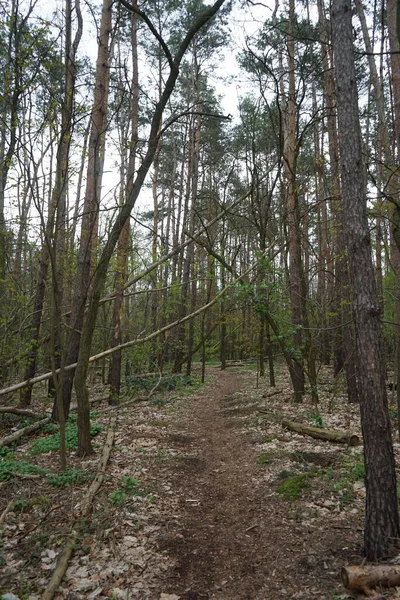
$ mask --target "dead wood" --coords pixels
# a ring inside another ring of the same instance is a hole
[[[41,598],[41,600],[52,600],[62,580],[67,569],[69,560],[72,554],[73,550],[78,538],[78,530],[73,530],[70,535],[62,552],[58,560],[56,568],[53,573],[52,577]]]
[[[303,435],[307,435],[314,438],[332,442],[346,444],[350,446],[357,446],[360,442],[358,435],[338,431],[330,430],[314,427],[304,425],[300,423],[294,422],[287,419],[282,419],[282,427],[294,431]]]
[[[15,441],[28,434],[38,429],[43,425],[51,421],[51,417],[47,417],[37,422],[18,430],[12,434],[0,439],[0,448],[11,443],[11,442]]]
[[[78,538],[79,525],[81,521],[87,518],[90,512],[94,498],[101,486],[104,479],[105,471],[110,455],[115,435],[116,424],[117,420],[114,415],[110,420],[106,441],[104,445],[97,476],[92,483],[80,506],[73,514],[74,521],[72,529],[65,546],[58,559],[56,567],[48,584],[40,600],[52,600],[65,574],[71,556]]]
[[[6,518],[7,514],[13,510],[16,502],[15,498],[7,504],[7,506],[3,512],[0,517],[0,525],[4,523]]]
[[[387,587],[395,587],[400,585],[400,565],[377,564],[379,565],[349,566],[342,567],[341,574],[342,582],[347,589],[355,591],[361,591],[370,597],[372,593],[370,589],[378,586]]]
[[[99,467],[98,474],[92,483],[84,500],[80,508],[78,511],[81,518],[85,518],[90,511],[91,505],[96,494],[101,486],[104,479],[104,472],[109,459],[112,447],[114,441],[117,418],[114,416],[110,419],[110,423],[105,444],[104,444],[102,456]]]
[[[7,406],[3,407],[0,407],[0,413],[10,413],[14,414],[28,417],[37,418],[38,415],[31,411],[27,409],[23,409],[11,406]]]

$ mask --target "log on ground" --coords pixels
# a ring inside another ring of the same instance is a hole
[[[19,439],[25,435],[27,435],[38,429],[51,421],[51,417],[47,417],[37,422],[27,426],[5,437],[0,439],[0,447],[10,444],[10,443]]]
[[[59,555],[56,567],[48,584],[41,597],[41,600],[52,600],[63,578],[68,567],[68,564],[79,536],[79,532],[84,521],[89,516],[94,498],[101,486],[105,476],[105,471],[110,455],[112,447],[114,442],[117,419],[114,415],[110,420],[106,441],[103,450],[98,473],[91,485],[80,506],[73,513],[74,522],[72,530],[63,549]]]
[[[347,589],[355,591],[362,591],[365,595],[370,595],[370,589],[378,586],[387,587],[395,587],[400,585],[400,565],[378,564],[380,565],[348,566],[342,567],[341,574],[342,582]]]
[[[350,446],[357,446],[361,441],[357,435],[344,432],[324,429],[316,427],[307,426],[303,424],[288,420],[289,419],[282,419],[282,427],[298,433],[302,435],[307,435],[314,438],[332,442],[346,444]]]
[[[34,412],[28,409],[24,409],[12,406],[3,406],[1,407],[0,408],[0,413],[10,413],[22,416],[36,418],[39,416]]]

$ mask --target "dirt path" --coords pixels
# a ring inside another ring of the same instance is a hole
[[[169,576],[168,590],[183,599],[250,600],[285,597],[288,592],[280,577],[282,569],[290,568],[297,549],[301,555],[308,536],[296,535],[296,527],[289,527],[278,504],[263,486],[259,486],[254,475],[258,468],[251,444],[237,426],[237,417],[254,412],[254,400],[238,394],[245,383],[239,374],[217,372],[212,394],[209,387],[190,399],[183,417],[182,431],[169,436],[177,447],[185,445],[187,454],[182,457],[173,478],[174,493],[179,497],[179,517],[169,522],[168,533],[161,540],[161,545],[176,562],[176,568]],[[285,556],[285,536],[292,555]],[[292,576],[286,576],[286,586],[291,583]]]
[[[174,479],[175,490],[180,496],[181,522],[176,524],[165,543],[171,554],[178,562],[169,588],[183,598],[254,598],[262,585],[264,571],[260,531],[257,511],[260,507],[251,484],[251,477],[254,461],[240,434],[234,429],[229,414],[229,406],[242,383],[240,377],[233,374],[221,373],[213,396],[209,397],[209,391],[194,398],[188,407],[182,437],[176,436],[176,442],[187,443],[190,454],[184,461],[184,467],[178,471]]]

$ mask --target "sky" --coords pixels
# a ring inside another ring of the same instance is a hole
[[[230,41],[228,46],[223,50],[223,58],[216,61],[216,67],[210,70],[210,82],[215,85],[217,93],[221,98],[222,110],[225,115],[229,114],[233,116],[233,123],[238,117],[238,106],[239,100],[243,93],[248,91],[248,83],[244,74],[240,74],[237,64],[236,56],[244,46],[245,37],[255,35],[264,22],[271,14],[272,10],[267,4],[257,3],[253,6],[241,7],[238,0],[234,0],[233,8],[229,16]],[[99,17],[100,0],[96,0],[97,11],[92,14],[87,2],[80,0],[84,19],[84,30],[79,49],[79,56],[88,56],[94,65],[97,55],[96,32],[94,24],[94,16]],[[57,23],[62,24],[62,13],[64,9],[64,0],[36,0],[35,14],[38,19],[44,19],[55,23],[54,27],[55,33],[62,36],[62,28]],[[103,202],[114,204],[114,193],[119,181],[119,174],[115,168],[111,166],[115,161],[115,155],[110,156],[106,160],[106,167],[103,182]],[[136,207],[136,211],[142,211],[152,206],[152,200],[150,191],[144,188]],[[109,154],[115,147],[115,140],[110,139],[107,146]],[[21,8],[24,9],[24,4],[28,5],[31,0],[21,0]],[[70,204],[74,205],[74,198],[70,197]],[[37,220],[33,214],[33,219]]]

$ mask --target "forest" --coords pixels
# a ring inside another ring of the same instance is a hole
[[[104,454],[79,518],[87,521],[97,490],[102,484],[118,424],[135,423],[131,413],[160,395],[203,394],[198,390],[228,389],[228,396],[255,380],[267,410],[270,397],[283,425],[294,415],[303,425],[306,410],[321,431],[339,393],[341,421],[329,427],[350,446],[354,428],[361,447],[365,503],[362,509],[360,556],[373,563],[392,556],[400,537],[395,454],[400,433],[400,11],[397,1],[293,0],[262,4],[247,0],[165,0],[0,0],[0,325],[0,492],[3,510],[0,525],[15,514],[15,503],[25,502],[25,482],[44,476],[44,471],[18,471],[16,457],[36,436],[45,440],[58,431],[50,464],[35,463],[35,469],[53,467],[56,478],[99,456],[95,435],[104,436]],[[133,598],[285,598],[285,594],[268,596],[261,584],[259,590],[197,595],[137,591]],[[4,598],[52,598],[65,573],[40,596],[10,588],[10,570],[5,579]],[[193,410],[214,441],[223,435],[204,406],[210,420]],[[126,500],[136,485],[125,472],[121,493]],[[109,420],[105,434],[93,415],[98,407]],[[377,578],[392,587],[400,583],[400,575],[384,574]],[[70,556],[81,536],[76,530],[68,539]],[[358,589],[366,593],[371,582],[366,574]],[[215,390],[217,404],[226,396]],[[89,598],[76,592],[67,598]],[[77,442],[70,445],[72,428]]]

